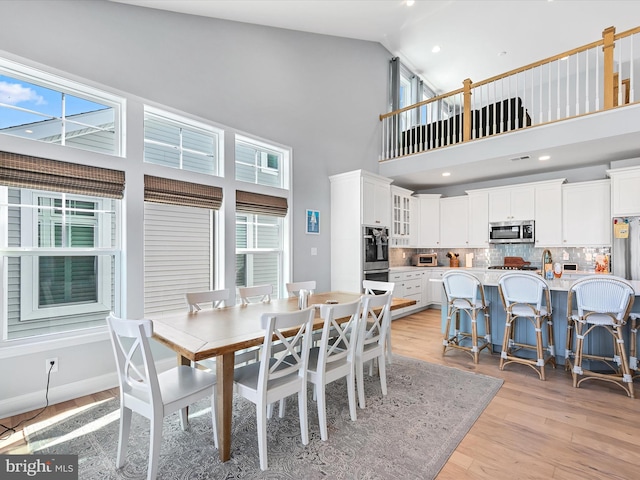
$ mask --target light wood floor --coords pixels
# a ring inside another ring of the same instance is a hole
[[[479,365],[474,365],[470,355],[460,351],[450,351],[441,357],[440,310],[428,310],[393,321],[392,326],[393,353],[505,379],[502,388],[460,444],[439,475],[438,480],[491,479],[640,479],[640,399],[631,399],[618,387],[600,382],[588,382],[579,389],[572,388],[571,375],[561,367],[556,370],[549,368],[546,381],[540,381],[534,371],[523,365],[509,365],[503,373],[498,368],[499,354],[490,355],[483,350]],[[117,388],[50,407],[32,423],[42,421],[83,405],[117,396]],[[24,453],[27,447],[20,429],[7,440],[0,440],[0,453]],[[3,425],[12,426],[34,412],[0,421]]]

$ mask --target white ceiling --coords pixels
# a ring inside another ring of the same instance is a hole
[[[615,26],[618,33],[638,26],[640,17],[640,1],[597,0],[417,0],[410,8],[405,0],[111,0],[122,3],[183,13],[303,31],[379,42],[430,85],[439,94],[460,88],[464,79],[469,78],[476,82],[601,39],[604,28]],[[594,163],[594,150],[576,145],[571,150],[573,167],[583,159],[585,164]],[[466,179],[486,176],[487,171],[479,164],[462,166]],[[624,149],[616,155],[614,142],[606,157],[616,159],[629,155],[629,143],[625,142]],[[431,53],[434,45],[442,47],[440,53]],[[448,183],[457,183],[454,174]]]

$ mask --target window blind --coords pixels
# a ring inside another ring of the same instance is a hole
[[[144,200],[150,202],[212,209],[216,210],[220,208],[223,196],[221,187],[217,187],[164,178],[145,175],[144,180]]]
[[[60,192],[119,199],[123,198],[125,179],[124,171],[114,170],[47,159],[6,152],[0,152],[0,184],[13,187]]]
[[[273,196],[237,190],[236,195],[236,212],[277,216],[282,217],[286,216],[288,209],[288,203],[286,198]]]

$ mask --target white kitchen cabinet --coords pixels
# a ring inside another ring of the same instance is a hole
[[[468,196],[463,196],[442,198],[440,201],[440,244],[442,248],[466,248],[468,245],[468,230],[469,208],[469,201]]]
[[[430,276],[429,277],[427,294],[427,298],[425,302],[424,301],[425,306],[432,305],[441,305],[442,303],[443,286],[441,281],[442,277],[446,270],[442,268],[429,268],[429,271],[425,273]],[[436,280],[438,281],[432,281],[432,279]]]
[[[566,179],[559,179],[543,184],[535,185],[535,243],[536,247],[545,248],[559,246],[563,245],[562,232],[562,185]]]
[[[640,167],[627,168],[611,170],[607,172],[611,179],[611,203],[612,211],[611,213],[613,217],[622,216],[631,216],[640,215]]]
[[[367,175],[362,175],[362,224],[366,225],[383,226],[389,227],[390,223],[390,180]]]
[[[372,173],[361,170],[358,170],[330,176],[331,198],[330,232],[331,260],[331,290],[353,291],[358,292],[362,290],[363,268],[362,264],[363,258],[362,224],[389,227],[390,223],[390,188],[391,180]]]
[[[413,202],[412,191],[393,185],[390,187],[391,197],[391,241],[390,246],[395,247],[406,247],[411,246],[411,240],[416,238],[415,233],[412,238],[412,232],[414,225],[412,206]]]
[[[389,276],[389,281],[395,283],[393,296],[397,298],[403,298],[415,300],[417,304],[392,311],[392,318],[398,318],[416,311],[423,308],[423,291],[422,293],[423,283],[424,271],[415,269],[398,272],[391,272]]]
[[[608,179],[595,181],[562,185],[563,235],[563,245],[570,246],[602,246],[611,245],[611,205],[610,182]]]
[[[535,211],[535,188],[531,185],[520,185],[509,187],[500,187],[489,191],[489,222],[497,222],[523,220],[530,220],[534,219]]]
[[[421,248],[438,248],[440,245],[440,194],[419,194],[414,196],[419,200],[419,230],[417,246]]]
[[[488,215],[488,192],[475,192],[471,191],[467,192],[468,196],[469,217],[468,218],[468,247],[479,248],[489,248],[488,237]]]

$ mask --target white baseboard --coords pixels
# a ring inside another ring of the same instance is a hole
[[[49,401],[49,405],[52,405],[84,396],[92,394],[118,386],[118,382],[117,373],[114,371],[110,373],[55,387],[50,388],[48,395]],[[0,419],[43,408],[46,402],[44,389],[39,391],[30,393],[6,399],[0,400]],[[159,372],[176,365],[175,359],[170,358],[156,362],[156,367]]]

